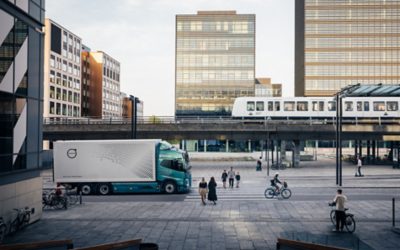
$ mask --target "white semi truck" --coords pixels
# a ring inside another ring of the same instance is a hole
[[[103,195],[114,193],[138,193],[163,192],[167,193],[186,192],[190,190],[191,184],[191,175],[188,154],[184,151],[175,148],[165,141],[159,140],[88,140],[86,141],[58,141],[54,142],[54,176],[55,182],[67,185],[73,188],[77,187],[84,194],[93,194],[97,193]]]

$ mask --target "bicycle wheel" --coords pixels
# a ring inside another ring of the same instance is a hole
[[[282,198],[287,199],[289,199],[291,196],[291,190],[289,189],[284,189],[286,188],[282,189],[281,194]]]
[[[275,193],[274,189],[272,188],[267,188],[264,193],[265,197],[265,198],[270,199],[272,199],[274,197]]]
[[[70,195],[66,198],[68,198],[68,201],[69,205],[73,205],[77,204],[79,199],[78,195]]]
[[[0,244],[2,243],[7,232],[7,228],[5,224],[3,223],[1,224],[0,225]]]
[[[331,210],[330,214],[330,218],[333,225],[336,226],[336,215],[335,210]]]
[[[354,219],[354,216],[352,215],[346,215],[346,217],[345,226],[348,232],[353,233],[355,231],[356,227],[356,223]]]
[[[25,214],[23,216],[22,227],[24,227],[29,224],[30,218],[30,213],[29,211],[25,211]]]

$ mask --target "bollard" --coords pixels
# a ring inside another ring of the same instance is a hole
[[[82,203],[82,191],[80,191],[79,194],[79,199],[81,205]]]
[[[394,229],[395,227],[395,199],[393,196],[392,201],[392,225]]]

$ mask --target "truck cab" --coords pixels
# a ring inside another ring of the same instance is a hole
[[[157,162],[157,180],[161,185],[161,190],[167,193],[184,192],[188,192],[190,189],[192,180],[191,175],[189,158],[187,152],[176,148],[167,142],[163,141],[159,144],[159,156]]]

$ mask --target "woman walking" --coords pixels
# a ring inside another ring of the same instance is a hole
[[[207,182],[206,182],[204,177],[203,177],[201,182],[199,184],[199,193],[201,197],[202,204],[205,205],[206,205],[205,200],[206,200],[207,190],[208,192],[207,187]]]
[[[208,200],[213,202],[214,204],[215,206],[216,204],[217,199],[216,188],[217,184],[214,178],[215,177],[211,177],[211,178],[208,184]]]

